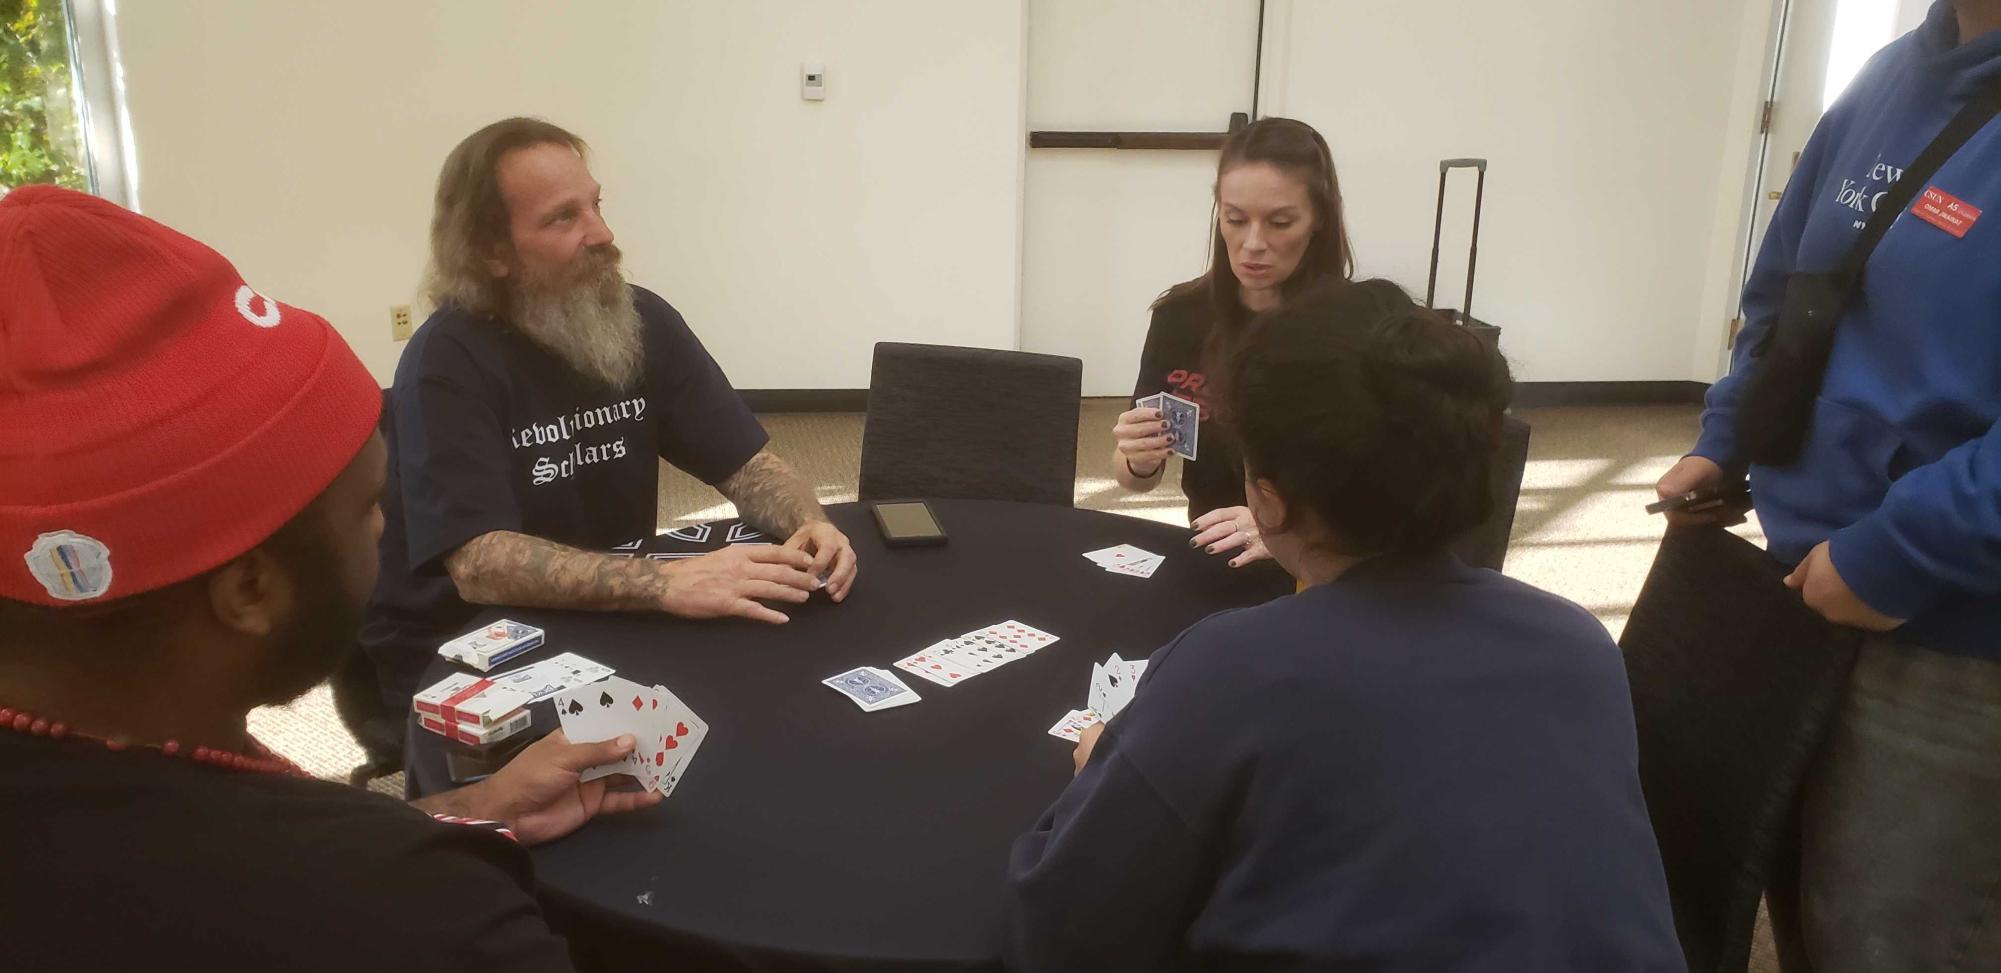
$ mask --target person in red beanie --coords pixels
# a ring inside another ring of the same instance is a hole
[[[291,700],[326,677],[353,647],[363,602],[374,580],[386,451],[376,431],[380,390],[325,320],[257,293],[219,253],[166,227],[88,195],[37,185],[0,197],[0,863],[0,942],[10,970],[142,969],[179,959],[217,970],[568,970],[569,956],[538,911],[524,845],[557,838],[597,815],[651,806],[659,797],[578,781],[579,771],[624,756],[632,739],[577,745],[551,733],[486,781],[412,805],[312,778],[250,738],[245,723],[251,708]]]
[[[844,600],[857,573],[853,546],[825,515],[811,486],[768,448],[767,434],[678,312],[658,295],[626,282],[580,137],[538,118],[508,118],[469,135],[447,156],[437,184],[427,291],[437,309],[407,343],[396,370],[389,438],[392,455],[380,581],[362,636],[386,707],[401,711],[440,644],[465,632],[480,605],[662,612],[689,618],[738,617],[783,624],[782,608],[823,589],[835,602]],[[743,521],[783,543],[730,548],[697,558],[667,562],[613,557],[608,549],[656,532],[658,463],[663,459],[710,484],[736,505]]]

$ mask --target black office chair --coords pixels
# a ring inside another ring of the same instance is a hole
[[[363,788],[370,780],[400,772],[404,763],[404,736],[406,715],[402,710],[388,706],[382,699],[376,668],[372,658],[358,645],[329,679],[336,714],[364,751],[366,761],[350,774],[350,784]],[[385,388],[379,427],[393,450],[391,390]]]
[[[1082,362],[1077,359],[1019,352],[885,342],[876,345],[860,465],[859,497],[863,501],[904,498],[991,499],[1070,505],[1074,502]]]
[[[1503,569],[1520,495],[1528,453],[1531,430],[1526,423],[1511,415],[1504,417],[1495,462],[1490,471],[1490,483],[1495,505],[1490,518],[1455,543],[1454,552],[1467,564],[1499,571]]]

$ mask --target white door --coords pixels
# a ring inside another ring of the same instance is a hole
[[[1028,351],[1079,357],[1084,363],[1085,396],[1123,396],[1132,391],[1152,299],[1172,284],[1198,276],[1207,264],[1215,151],[1030,148],[1027,156],[1023,222],[1021,347]],[[1215,132],[1224,131],[1231,113],[1251,110],[1259,3],[1254,0],[1029,0],[1027,121],[1029,130]]]
[[[1742,287],[1799,156],[1825,110],[1843,93],[1855,74],[1875,51],[1921,22],[1931,0],[1779,0],[1775,5],[1775,69],[1771,75],[1767,131],[1752,195],[1746,206],[1746,222],[1735,286],[1731,292],[1733,315]],[[1728,346],[1720,352],[1718,374],[1729,369],[1730,351]]]

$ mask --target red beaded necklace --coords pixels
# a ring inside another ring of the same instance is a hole
[[[143,745],[143,749],[151,749],[171,757],[184,757],[195,762],[247,773],[285,774],[306,777],[310,775],[291,761],[271,751],[253,738],[251,743],[260,756],[250,756],[216,748],[200,747],[187,750],[174,740],[155,745]],[[50,720],[16,709],[0,707],[0,728],[55,739],[73,738],[101,742],[109,751],[120,752],[131,749],[132,745],[122,741],[74,732],[64,723]]]

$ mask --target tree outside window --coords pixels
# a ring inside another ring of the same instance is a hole
[[[0,134],[0,193],[15,186],[44,182],[86,191],[93,188],[85,145],[78,83],[73,67],[72,32],[64,0],[0,0]]]

